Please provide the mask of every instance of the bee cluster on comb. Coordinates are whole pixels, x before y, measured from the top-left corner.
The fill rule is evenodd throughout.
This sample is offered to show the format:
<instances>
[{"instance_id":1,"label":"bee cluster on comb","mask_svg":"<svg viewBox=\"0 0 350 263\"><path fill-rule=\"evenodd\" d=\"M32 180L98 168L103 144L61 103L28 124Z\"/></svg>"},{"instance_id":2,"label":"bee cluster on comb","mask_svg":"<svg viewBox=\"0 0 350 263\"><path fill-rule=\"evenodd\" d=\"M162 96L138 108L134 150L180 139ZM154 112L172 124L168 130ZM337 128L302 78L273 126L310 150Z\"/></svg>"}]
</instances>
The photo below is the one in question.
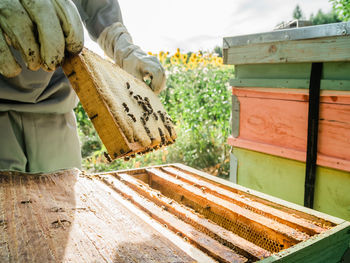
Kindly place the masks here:
<instances>
[{"instance_id":1,"label":"bee cluster on comb","mask_svg":"<svg viewBox=\"0 0 350 263\"><path fill-rule=\"evenodd\" d=\"M107 160L117 159L121 157L128 160L138 154L143 154L174 143L176 138L176 134L173 121L164 108L158 96L154 94L150 87L140 80L137 79L116 65L100 57L85 48L82 53L77 56L69 58L64 64L63 68L78 96L85 110L93 123L96 130L108 151Z\"/></svg>"}]
</instances>

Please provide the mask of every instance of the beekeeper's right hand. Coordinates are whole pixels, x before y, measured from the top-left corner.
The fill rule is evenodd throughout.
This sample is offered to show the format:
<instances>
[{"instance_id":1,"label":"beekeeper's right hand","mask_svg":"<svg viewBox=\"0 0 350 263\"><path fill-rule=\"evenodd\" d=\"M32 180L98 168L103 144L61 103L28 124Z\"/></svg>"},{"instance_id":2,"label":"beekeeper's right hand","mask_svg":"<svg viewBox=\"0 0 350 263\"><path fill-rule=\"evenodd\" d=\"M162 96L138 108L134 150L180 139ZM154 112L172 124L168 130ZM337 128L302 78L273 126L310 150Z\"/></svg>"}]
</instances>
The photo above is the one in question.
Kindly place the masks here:
<instances>
[{"instance_id":1,"label":"beekeeper's right hand","mask_svg":"<svg viewBox=\"0 0 350 263\"><path fill-rule=\"evenodd\" d=\"M84 37L82 23L78 12L71 0L0 0L0 73L6 77L13 77L17 75L21 72L21 67L16 61L10 50L9 45L20 51L27 66L30 70L37 70L42 66L44 70L53 71L61 64L65 54L65 50L71 53L79 53L83 47Z\"/></svg>"}]
</instances>

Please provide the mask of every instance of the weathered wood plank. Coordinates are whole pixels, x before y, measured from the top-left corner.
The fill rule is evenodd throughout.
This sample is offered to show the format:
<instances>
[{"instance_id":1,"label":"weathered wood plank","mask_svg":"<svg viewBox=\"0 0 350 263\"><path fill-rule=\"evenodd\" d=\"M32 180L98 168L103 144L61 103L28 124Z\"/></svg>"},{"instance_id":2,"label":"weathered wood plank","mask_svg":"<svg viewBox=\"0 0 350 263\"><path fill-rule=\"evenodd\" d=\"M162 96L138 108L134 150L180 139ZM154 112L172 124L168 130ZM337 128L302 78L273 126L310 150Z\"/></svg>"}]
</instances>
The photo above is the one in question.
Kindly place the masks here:
<instances>
[{"instance_id":1,"label":"weathered wood plank","mask_svg":"<svg viewBox=\"0 0 350 263\"><path fill-rule=\"evenodd\" d=\"M318 226L310 222L294 216L290 214L268 206L260 203L238 194L229 191L200 179L196 179L191 175L181 171L175 168L169 167L165 167L161 169L181 180L196 185L197 188L205 187L205 191L224 199L232 202L249 209L257 213L265 216L275 220L279 222L290 226L306 233L312 235L326 231L327 229Z\"/></svg>"},{"instance_id":2,"label":"weathered wood plank","mask_svg":"<svg viewBox=\"0 0 350 263\"><path fill-rule=\"evenodd\" d=\"M324 262L331 263L336 263L341 262L342 257L347 249L349 248L350 234L350 222L346 222L332 229L325 233L320 234L317 238L312 238L302 243L298 244L291 248L281 252L268 258L261 261L261 263L280 262L297 263L301 262L316 263L320 263Z\"/></svg>"},{"instance_id":3,"label":"weathered wood plank","mask_svg":"<svg viewBox=\"0 0 350 263\"><path fill-rule=\"evenodd\" d=\"M308 220L313 221L318 224L326 226L334 226L343 223L344 219L337 218L328 214L322 213L313 209L307 208L301 205L296 204L296 202L290 202L285 199L278 198L276 195L269 195L264 193L261 191L254 190L257 188L248 188L242 185L230 182L230 181L214 176L204 172L179 163L175 163L170 165L171 166L190 174L195 177L205 180L215 185L223 188L226 190L246 196L251 199L257 201L261 203L289 213L294 214L299 217ZM245 151L244 149L234 148L234 154L239 150ZM162 165L158 166L154 166L154 168L160 168L168 166L168 165ZM259 167L254 165L251 167ZM263 167L260 171L264 171Z\"/></svg>"},{"instance_id":4,"label":"weathered wood plank","mask_svg":"<svg viewBox=\"0 0 350 263\"><path fill-rule=\"evenodd\" d=\"M218 242L193 228L193 227L180 220L152 202L140 196L121 182L114 178L109 176L103 177L102 175L102 180L118 193L122 195L141 209L147 212L152 217L163 224L168 228L175 232L179 232L184 236L192 243L220 262L246 262L247 259L239 255L230 249L222 245Z\"/></svg>"},{"instance_id":5,"label":"weathered wood plank","mask_svg":"<svg viewBox=\"0 0 350 263\"><path fill-rule=\"evenodd\" d=\"M203 255L194 259L148 224L142 219L129 210L133 205L125 200L123 204L113 194L109 194L113 189L100 187L103 183L91 178L77 176L77 171L66 171L50 175L19 175L14 173L10 175L0 175L0 213L4 217L0 227L0 246L7 245L5 250L0 249L0 262L130 262L130 258L134 262L165 262L169 263L180 262L185 262L189 263L195 260L213 262L208 256ZM189 254L196 254L196 248L190 245ZM177 243L188 243L181 240Z\"/></svg>"},{"instance_id":6,"label":"weathered wood plank","mask_svg":"<svg viewBox=\"0 0 350 263\"><path fill-rule=\"evenodd\" d=\"M309 89L309 79L289 79L291 78L283 79L240 79L230 79L230 85L236 87L267 87L280 88L301 89ZM350 80L321 80L321 85L319 89L324 90L350 91Z\"/></svg>"},{"instance_id":7,"label":"weathered wood plank","mask_svg":"<svg viewBox=\"0 0 350 263\"><path fill-rule=\"evenodd\" d=\"M308 102L309 98L308 90L296 89L285 89L281 88L261 87L247 87L243 88L239 87L232 87L232 93L238 96L243 97L248 97L266 99L287 100ZM350 105L350 91L337 91L323 90L320 94L320 102L327 103L339 104Z\"/></svg>"},{"instance_id":8,"label":"weathered wood plank","mask_svg":"<svg viewBox=\"0 0 350 263\"><path fill-rule=\"evenodd\" d=\"M251 140L236 138L230 136L228 139L228 144L232 146L250 150L259 152L280 157L287 158L293 160L304 162L306 161L306 155L305 151L298 150L289 148L288 147L278 146L271 144L258 142ZM327 155L318 154L317 165L325 167L328 167L341 170L349 173L350 161L338 158L331 157Z\"/></svg>"},{"instance_id":9,"label":"weathered wood plank","mask_svg":"<svg viewBox=\"0 0 350 263\"><path fill-rule=\"evenodd\" d=\"M311 69L311 63L283 63L281 64L249 64L237 65L235 68L235 79L230 80L231 86L242 87L267 87L282 88L305 89L309 89L309 81ZM325 62L323 68L323 73L321 81L321 90L350 90L350 62Z\"/></svg>"},{"instance_id":10,"label":"weathered wood plank","mask_svg":"<svg viewBox=\"0 0 350 263\"><path fill-rule=\"evenodd\" d=\"M117 173L119 174L115 174L120 180L132 189L164 209L175 215L183 221L192 225L201 231L223 244L235 250L238 250L240 254L252 260L256 260L268 257L270 254L269 252L242 238L202 217L198 216L193 210L183 206L171 199L166 197L158 192L154 190L147 185L141 183L127 174Z\"/></svg>"},{"instance_id":11,"label":"weathered wood plank","mask_svg":"<svg viewBox=\"0 0 350 263\"><path fill-rule=\"evenodd\" d=\"M234 88L233 93L240 100L240 128L239 137L229 139L231 145L271 154L280 155L287 158L304 161L305 157L307 133L307 119L308 95L306 90L302 90L255 88ZM350 100L350 93L345 91L340 92L324 91L321 95L318 150L319 154L317 162L320 165L350 171L350 152L346 149L350 148Z\"/></svg>"},{"instance_id":12,"label":"weathered wood plank","mask_svg":"<svg viewBox=\"0 0 350 263\"><path fill-rule=\"evenodd\" d=\"M123 205L126 210L131 212L134 215L142 220L145 224L149 226L161 235L161 239L154 235L154 238L160 240L164 237L171 241L169 247L170 249L174 245L181 250L180 254L175 251L171 251L167 258L162 258L157 262L163 262L163 261L175 263L175 262L179 262L178 260L187 262L188 254L192 258L191 263L196 262L200 262L217 263L217 261L188 242L182 237L178 235L151 217L146 213L133 204L127 199L126 199L121 195L112 190L108 185L100 180L93 181L98 185L114 199L114 200ZM159 249L149 243L148 244L147 248L151 248L157 255ZM136 249L135 253L142 257L144 254L139 252L143 250L141 246L141 248L134 248ZM96 176L101 179L100 175L103 177L107 175L106 174L99 174ZM136 261L134 256L129 257ZM143 258L142 262L147 261L147 260ZM135 170L129 170L131 173ZM178 256L183 258L177 259ZM127 257L126 261L130 259ZM121 227L125 228L122 224ZM113 221L114 224L117 221ZM109 202L111 200L106 200ZM160 251L161 253L164 251Z\"/></svg>"},{"instance_id":13,"label":"weathered wood plank","mask_svg":"<svg viewBox=\"0 0 350 263\"><path fill-rule=\"evenodd\" d=\"M270 251L278 251L283 247L289 247L294 244L308 238L308 235L272 220L227 201L213 195L175 178L159 170L151 168L146 170L152 175L152 186L159 190L165 195L175 200L188 205L196 210L206 211L205 216L222 226L223 222L227 220L231 220L230 224L233 226L230 230L234 232L238 231L241 236L250 241ZM267 245L266 238L279 244L279 248ZM252 234L242 230L248 228L252 230Z\"/></svg>"},{"instance_id":14,"label":"weathered wood plank","mask_svg":"<svg viewBox=\"0 0 350 263\"><path fill-rule=\"evenodd\" d=\"M224 58L226 64L231 64L238 65L242 64L269 63L286 63L309 62L323 62L346 61L350 61L350 36L339 36L337 37L331 37L315 39L310 39L289 41L255 44L250 44L242 46L236 46L226 49Z\"/></svg>"},{"instance_id":15,"label":"weathered wood plank","mask_svg":"<svg viewBox=\"0 0 350 263\"><path fill-rule=\"evenodd\" d=\"M311 63L284 63L280 64L244 64L235 66L235 77L238 79L275 79L282 80L280 79L303 80L309 80L311 71ZM350 62L324 62L323 69L322 80L350 80Z\"/></svg>"}]
</instances>

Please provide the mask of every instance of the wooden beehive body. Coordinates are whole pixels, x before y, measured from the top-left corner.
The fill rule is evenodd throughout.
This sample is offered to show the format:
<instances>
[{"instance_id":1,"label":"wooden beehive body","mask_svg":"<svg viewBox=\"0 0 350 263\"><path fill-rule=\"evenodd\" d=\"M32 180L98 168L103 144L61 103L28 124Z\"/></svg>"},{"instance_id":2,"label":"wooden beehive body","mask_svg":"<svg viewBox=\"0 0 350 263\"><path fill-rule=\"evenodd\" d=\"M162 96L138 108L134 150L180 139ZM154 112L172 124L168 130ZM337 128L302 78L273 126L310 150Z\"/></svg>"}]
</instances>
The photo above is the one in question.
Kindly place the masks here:
<instances>
[{"instance_id":1,"label":"wooden beehive body","mask_svg":"<svg viewBox=\"0 0 350 263\"><path fill-rule=\"evenodd\" d=\"M0 237L0 262L9 262L172 262L295 262L339 262L347 252L350 239L350 223L340 219L275 198L229 182L180 164L166 165L88 175L75 172L60 172L48 175L25 175L16 173L0 174L0 206L5 208L0 215L0 226L2 230Z\"/></svg>"},{"instance_id":2,"label":"wooden beehive body","mask_svg":"<svg viewBox=\"0 0 350 263\"><path fill-rule=\"evenodd\" d=\"M231 80L233 96L233 132L228 141L233 147L233 153L238 162L230 168L239 184L273 195L298 204L303 204L304 198L305 164L307 151L309 88L312 63L323 62L323 71L320 84L320 103L317 162L314 209L350 220L350 196L347 191L350 187L350 31L350 23L335 24L292 29L238 37L226 38L224 42L224 58L226 63L235 65L235 79Z\"/></svg>"}]
</instances>

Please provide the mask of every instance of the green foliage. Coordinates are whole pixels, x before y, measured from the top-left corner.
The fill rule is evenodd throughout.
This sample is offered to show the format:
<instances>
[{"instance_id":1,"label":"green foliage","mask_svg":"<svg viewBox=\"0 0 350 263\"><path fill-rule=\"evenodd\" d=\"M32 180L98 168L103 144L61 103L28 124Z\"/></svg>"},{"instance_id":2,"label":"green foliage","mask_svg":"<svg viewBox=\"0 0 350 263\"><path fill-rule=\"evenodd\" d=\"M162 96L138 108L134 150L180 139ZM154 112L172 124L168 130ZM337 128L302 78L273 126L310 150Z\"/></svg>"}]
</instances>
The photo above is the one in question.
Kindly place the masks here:
<instances>
[{"instance_id":1,"label":"green foliage","mask_svg":"<svg viewBox=\"0 0 350 263\"><path fill-rule=\"evenodd\" d=\"M338 12L335 8L335 4L333 4L333 10L327 13L324 13L320 8L318 11L315 15L311 14L309 19L312 23L314 25L326 24L333 23L341 22L343 21L341 16L339 14L339 10ZM304 19L304 16L302 11L299 5L297 5L294 10L293 13L293 18L296 19ZM341 2L343 1L331 0L329 1L334 2ZM344 1L350 3L350 0L346 0Z\"/></svg>"},{"instance_id":2,"label":"green foliage","mask_svg":"<svg viewBox=\"0 0 350 263\"><path fill-rule=\"evenodd\" d=\"M342 21L335 10L333 10L327 13L323 13L322 10L319 10L316 15L311 14L310 19L309 19L312 23L314 25L326 24L333 23L341 22Z\"/></svg>"},{"instance_id":3,"label":"green foliage","mask_svg":"<svg viewBox=\"0 0 350 263\"><path fill-rule=\"evenodd\" d=\"M333 5L333 7L342 21L350 21L350 0L330 0L330 1Z\"/></svg>"},{"instance_id":4,"label":"green foliage","mask_svg":"<svg viewBox=\"0 0 350 263\"><path fill-rule=\"evenodd\" d=\"M215 166L218 174L223 177L228 176L229 166L229 148L226 142L230 132L230 126L229 121L231 108L230 101L229 79L233 78L234 70L232 66L199 66L189 71L185 66L167 64L167 88L161 95L161 99L167 111L176 123L178 138L175 144L149 154L137 157L128 161L118 160L108 163L103 154L105 150L90 122L80 104L76 110L79 132L82 145L83 165L85 169L95 171L105 171L134 168L165 163L183 163L193 167L201 169Z\"/></svg>"},{"instance_id":5,"label":"green foliage","mask_svg":"<svg viewBox=\"0 0 350 263\"><path fill-rule=\"evenodd\" d=\"M215 46L214 50L212 51L217 54L218 54L219 57L223 57L223 51L222 47L218 46Z\"/></svg>"},{"instance_id":6,"label":"green foliage","mask_svg":"<svg viewBox=\"0 0 350 263\"><path fill-rule=\"evenodd\" d=\"M303 12L302 11L299 5L296 5L295 9L293 11L293 18L296 19L300 20L304 18Z\"/></svg>"},{"instance_id":7,"label":"green foliage","mask_svg":"<svg viewBox=\"0 0 350 263\"><path fill-rule=\"evenodd\" d=\"M80 138L81 146L81 150L82 156L83 158L89 156L95 152L101 151L103 147L103 145L91 123L81 104L79 103L75 110L75 113L78 125L78 133Z\"/></svg>"}]
</instances>

